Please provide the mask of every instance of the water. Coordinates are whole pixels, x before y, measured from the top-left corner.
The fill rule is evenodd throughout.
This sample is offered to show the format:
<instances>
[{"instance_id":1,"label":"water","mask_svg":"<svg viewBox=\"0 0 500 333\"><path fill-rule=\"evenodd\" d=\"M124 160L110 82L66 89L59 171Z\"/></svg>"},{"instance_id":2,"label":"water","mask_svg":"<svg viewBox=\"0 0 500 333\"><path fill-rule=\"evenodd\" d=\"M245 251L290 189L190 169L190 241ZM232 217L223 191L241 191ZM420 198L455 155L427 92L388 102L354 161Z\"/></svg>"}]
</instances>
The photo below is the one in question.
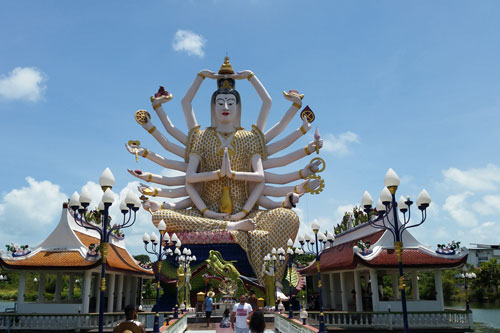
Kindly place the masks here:
<instances>
[{"instance_id":1,"label":"water","mask_svg":"<svg viewBox=\"0 0 500 333\"><path fill-rule=\"evenodd\" d=\"M14 302L4 301L0 301L0 312L4 312L6 308L13 308L15 303Z\"/></svg>"},{"instance_id":2,"label":"water","mask_svg":"<svg viewBox=\"0 0 500 333\"><path fill-rule=\"evenodd\" d=\"M470 306L473 313L474 327L476 333L500 333L500 305L492 303L481 303L471 302ZM447 303L446 308L454 309L458 309L462 310L465 309L465 302L460 303L454 302L452 303Z\"/></svg>"}]
</instances>

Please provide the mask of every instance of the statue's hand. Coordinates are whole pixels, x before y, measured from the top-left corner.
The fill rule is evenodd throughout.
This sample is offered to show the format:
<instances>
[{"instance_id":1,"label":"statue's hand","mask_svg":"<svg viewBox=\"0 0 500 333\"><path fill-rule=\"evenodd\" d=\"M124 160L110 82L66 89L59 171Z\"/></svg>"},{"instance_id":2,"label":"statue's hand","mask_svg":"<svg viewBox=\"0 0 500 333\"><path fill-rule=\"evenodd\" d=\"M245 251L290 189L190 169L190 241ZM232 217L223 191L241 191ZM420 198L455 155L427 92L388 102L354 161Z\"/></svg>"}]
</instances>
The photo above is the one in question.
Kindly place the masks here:
<instances>
[{"instance_id":1,"label":"statue's hand","mask_svg":"<svg viewBox=\"0 0 500 333\"><path fill-rule=\"evenodd\" d=\"M137 151L137 153L142 156L142 154L145 150L144 148L140 147L133 147L128 144L125 144L126 148L128 151L130 153L135 155Z\"/></svg>"},{"instance_id":2,"label":"statue's hand","mask_svg":"<svg viewBox=\"0 0 500 333\"><path fill-rule=\"evenodd\" d=\"M320 186L321 185L321 181L318 179L307 179L301 183L298 186L297 184L296 190L300 196L307 192L306 189L306 185L309 190L314 190Z\"/></svg>"},{"instance_id":3,"label":"statue's hand","mask_svg":"<svg viewBox=\"0 0 500 333\"><path fill-rule=\"evenodd\" d=\"M236 221L243 219L246 216L245 213L241 212L238 213L234 214L233 214L229 216L226 216L225 220Z\"/></svg>"},{"instance_id":4,"label":"statue's hand","mask_svg":"<svg viewBox=\"0 0 500 333\"><path fill-rule=\"evenodd\" d=\"M298 91L294 90L290 90L288 93L284 91L283 90L283 95L285 98L287 100L293 103L295 103L299 105L302 105L302 98L304 97L303 93L301 96Z\"/></svg>"},{"instance_id":5,"label":"statue's hand","mask_svg":"<svg viewBox=\"0 0 500 333\"><path fill-rule=\"evenodd\" d=\"M311 129L312 125L308 122L307 117L305 117L301 120L303 120L302 128L304 129L306 133Z\"/></svg>"},{"instance_id":6,"label":"statue's hand","mask_svg":"<svg viewBox=\"0 0 500 333\"><path fill-rule=\"evenodd\" d=\"M322 161L317 159L318 160L314 160L312 163L308 163L302 170L301 173L304 178L305 178L317 172L320 168Z\"/></svg>"},{"instance_id":7,"label":"statue's hand","mask_svg":"<svg viewBox=\"0 0 500 333\"><path fill-rule=\"evenodd\" d=\"M204 217L209 218L221 220L227 218L225 217L229 215L226 213L219 213L209 210L207 210L204 215Z\"/></svg>"},{"instance_id":8,"label":"statue's hand","mask_svg":"<svg viewBox=\"0 0 500 333\"><path fill-rule=\"evenodd\" d=\"M320 139L317 141L311 141L307 146L309 152L312 153L316 151L316 147L317 145L319 150L320 149L323 147L323 141L324 140Z\"/></svg>"},{"instance_id":9,"label":"statue's hand","mask_svg":"<svg viewBox=\"0 0 500 333\"><path fill-rule=\"evenodd\" d=\"M248 70L243 70L245 71L238 72L235 74L228 76L236 80L246 79L253 74L255 74L252 71Z\"/></svg>"},{"instance_id":10,"label":"statue's hand","mask_svg":"<svg viewBox=\"0 0 500 333\"><path fill-rule=\"evenodd\" d=\"M300 195L296 193L290 192L286 195L286 196L283 202L282 201L282 206L285 208L287 208L292 209L290 208L295 208L297 203L299 202Z\"/></svg>"},{"instance_id":11,"label":"statue's hand","mask_svg":"<svg viewBox=\"0 0 500 333\"><path fill-rule=\"evenodd\" d=\"M228 150L227 146L224 150L223 163L224 168L225 166L225 173L220 172L222 176L227 176L225 177L231 178L232 176L231 164L228 151Z\"/></svg>"},{"instance_id":12,"label":"statue's hand","mask_svg":"<svg viewBox=\"0 0 500 333\"><path fill-rule=\"evenodd\" d=\"M167 95L169 96L163 96L157 97L151 96L150 99L153 107L154 109L157 105L161 105L168 102L173 98L172 94Z\"/></svg>"},{"instance_id":13,"label":"statue's hand","mask_svg":"<svg viewBox=\"0 0 500 333\"><path fill-rule=\"evenodd\" d=\"M217 79L221 78L221 75L215 73L215 72L205 69L201 71L198 74L204 77L212 79Z\"/></svg>"},{"instance_id":14,"label":"statue's hand","mask_svg":"<svg viewBox=\"0 0 500 333\"><path fill-rule=\"evenodd\" d=\"M154 201L146 200L148 201L143 202L142 204L143 208L147 211L152 210L150 211L154 212L161 209L161 205L158 203Z\"/></svg>"}]
</instances>

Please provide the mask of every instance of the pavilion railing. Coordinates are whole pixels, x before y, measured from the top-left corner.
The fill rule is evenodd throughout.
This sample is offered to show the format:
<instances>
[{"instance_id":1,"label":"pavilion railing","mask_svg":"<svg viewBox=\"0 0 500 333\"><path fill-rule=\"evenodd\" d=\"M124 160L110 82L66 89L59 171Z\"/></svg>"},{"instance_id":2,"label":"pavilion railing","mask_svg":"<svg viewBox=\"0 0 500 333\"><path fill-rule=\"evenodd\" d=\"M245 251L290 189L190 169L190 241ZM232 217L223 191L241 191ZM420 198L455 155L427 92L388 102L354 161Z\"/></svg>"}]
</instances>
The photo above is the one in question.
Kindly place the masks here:
<instances>
[{"instance_id":1,"label":"pavilion railing","mask_svg":"<svg viewBox=\"0 0 500 333\"><path fill-rule=\"evenodd\" d=\"M45 330L49 331L66 330L73 330L75 331L96 329L99 324L99 313L81 314L32 314L10 313L0 313L0 330ZM187 316L184 316L174 322L170 319L174 316L172 312L160 312L160 324L168 323L169 328L166 332L174 332L172 333L183 332L187 327ZM118 313L104 313L104 328L112 329L125 319L122 311ZM146 327L152 326L155 313L151 312L140 312L138 320L145 323Z\"/></svg>"},{"instance_id":2,"label":"pavilion railing","mask_svg":"<svg viewBox=\"0 0 500 333\"><path fill-rule=\"evenodd\" d=\"M324 318L326 326L332 326L340 328L366 328L389 329L399 329L403 328L403 312L354 312L332 311L324 311ZM473 328L472 311L451 310L453 311L429 312L408 312L408 324L410 328L438 328L455 329L460 330ZM308 311L308 323L314 326L319 320L319 312L315 311Z\"/></svg>"}]
</instances>

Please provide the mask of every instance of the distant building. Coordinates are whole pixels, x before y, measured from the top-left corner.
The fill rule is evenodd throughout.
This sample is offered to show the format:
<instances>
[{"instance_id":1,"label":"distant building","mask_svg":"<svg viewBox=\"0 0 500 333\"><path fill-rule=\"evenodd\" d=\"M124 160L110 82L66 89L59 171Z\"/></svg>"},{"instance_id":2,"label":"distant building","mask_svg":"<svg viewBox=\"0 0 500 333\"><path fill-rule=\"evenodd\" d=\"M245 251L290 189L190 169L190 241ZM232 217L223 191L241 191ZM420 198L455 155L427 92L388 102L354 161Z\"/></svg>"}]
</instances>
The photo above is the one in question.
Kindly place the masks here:
<instances>
[{"instance_id":1,"label":"distant building","mask_svg":"<svg viewBox=\"0 0 500 333\"><path fill-rule=\"evenodd\" d=\"M469 255L466 263L475 267L478 267L481 263L489 261L491 259L497 259L500 263L500 245L496 245L482 244L471 243L472 247L469 248Z\"/></svg>"}]
</instances>

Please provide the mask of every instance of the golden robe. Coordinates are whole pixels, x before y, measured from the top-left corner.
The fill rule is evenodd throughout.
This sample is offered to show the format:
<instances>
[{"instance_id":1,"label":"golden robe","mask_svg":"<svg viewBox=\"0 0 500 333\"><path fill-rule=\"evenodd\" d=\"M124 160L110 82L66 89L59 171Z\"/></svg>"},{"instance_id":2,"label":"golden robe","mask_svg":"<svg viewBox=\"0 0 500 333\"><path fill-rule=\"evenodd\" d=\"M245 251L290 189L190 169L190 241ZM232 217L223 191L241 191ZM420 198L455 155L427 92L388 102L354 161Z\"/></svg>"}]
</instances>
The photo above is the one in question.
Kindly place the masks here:
<instances>
[{"instance_id":1,"label":"golden robe","mask_svg":"<svg viewBox=\"0 0 500 333\"><path fill-rule=\"evenodd\" d=\"M263 135L257 127L253 126L251 131L237 129L231 139L231 134L218 134L212 126L202 131L199 126L192 129L189 134L186 150L186 162L188 162L190 154L197 154L200 160L199 172L215 171L221 168L224 149L221 140L230 139L228 150L232 171L252 172L251 161L253 156L259 154L263 160L267 158L266 148ZM274 248L285 247L289 238L295 239L299 226L299 219L292 209L280 208L269 210L259 210L257 204L245 218L252 218L256 223L256 230L247 232L241 231L230 231L234 239L246 252L250 263L260 283L264 286L264 274L261 270L264 256ZM226 230L228 221L205 218L197 208L193 207L189 209L177 210L170 210L166 209L153 212L153 222L156 226L162 218L167 226L167 232L213 231ZM249 184L245 181L236 180L225 177L220 179L203 183L200 195L209 210L220 212L220 204L223 187L229 187L229 191L232 202L232 215L240 212L247 201L249 194ZM285 264L276 271L278 280L282 279L285 269Z\"/></svg>"}]
</instances>

